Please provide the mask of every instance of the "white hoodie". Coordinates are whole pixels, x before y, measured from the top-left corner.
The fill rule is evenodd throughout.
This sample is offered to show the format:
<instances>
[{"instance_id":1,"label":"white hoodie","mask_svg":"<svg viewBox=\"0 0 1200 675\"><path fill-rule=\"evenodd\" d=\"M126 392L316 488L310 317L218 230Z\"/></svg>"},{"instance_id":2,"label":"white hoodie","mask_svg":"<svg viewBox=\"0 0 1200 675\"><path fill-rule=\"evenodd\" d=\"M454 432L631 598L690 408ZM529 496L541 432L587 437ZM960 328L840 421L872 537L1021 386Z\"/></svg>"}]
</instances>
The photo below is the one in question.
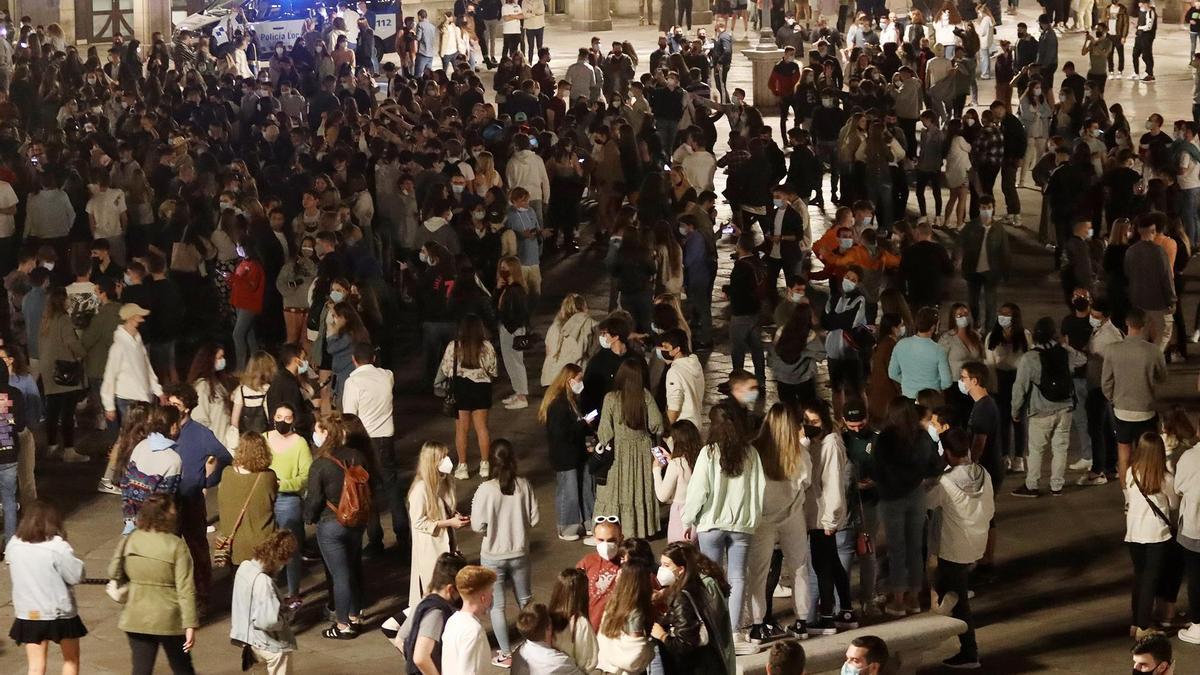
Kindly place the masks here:
<instances>
[{"instance_id":1,"label":"white hoodie","mask_svg":"<svg viewBox=\"0 0 1200 675\"><path fill-rule=\"evenodd\" d=\"M140 334L132 335L122 325L114 330L114 340L109 350L101 386L101 397L103 408L107 411L117 411L115 398L121 398L134 401L149 402L162 395L163 391L152 368Z\"/></svg>"},{"instance_id":2,"label":"white hoodie","mask_svg":"<svg viewBox=\"0 0 1200 675\"><path fill-rule=\"evenodd\" d=\"M531 150L523 150L516 153L509 159L506 169L506 179L510 190L520 187L525 188L530 194L531 202L548 202L550 194L550 184L544 161L535 153Z\"/></svg>"},{"instance_id":3,"label":"white hoodie","mask_svg":"<svg viewBox=\"0 0 1200 675\"><path fill-rule=\"evenodd\" d=\"M962 564L972 564L979 560L985 551L990 521L995 516L993 487L986 471L976 463L955 466L942 474L927 496L927 508L934 510L941 508L941 524L937 550L931 545L931 552L936 552L939 558Z\"/></svg>"},{"instance_id":4,"label":"white hoodie","mask_svg":"<svg viewBox=\"0 0 1200 675\"><path fill-rule=\"evenodd\" d=\"M666 374L665 386L666 390L666 409L680 412L678 420L687 420L693 423L698 430L703 428L702 410L705 391L705 383L703 366L696 355L692 354L673 360Z\"/></svg>"}]
</instances>

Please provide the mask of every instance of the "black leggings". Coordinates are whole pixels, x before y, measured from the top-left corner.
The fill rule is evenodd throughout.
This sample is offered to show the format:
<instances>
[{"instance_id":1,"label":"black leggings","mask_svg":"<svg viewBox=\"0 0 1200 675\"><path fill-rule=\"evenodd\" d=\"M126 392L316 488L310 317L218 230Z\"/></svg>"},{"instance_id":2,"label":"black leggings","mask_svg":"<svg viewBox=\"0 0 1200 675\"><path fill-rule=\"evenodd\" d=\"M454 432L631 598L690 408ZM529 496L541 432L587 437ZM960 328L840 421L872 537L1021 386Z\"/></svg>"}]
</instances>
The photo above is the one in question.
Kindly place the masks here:
<instances>
[{"instance_id":1,"label":"black leggings","mask_svg":"<svg viewBox=\"0 0 1200 675\"><path fill-rule=\"evenodd\" d=\"M183 649L184 635L173 635L165 636L134 633L126 633L131 651L132 671L133 675L152 675L155 671L155 663L160 645L166 654L169 666L173 675L195 675L190 654Z\"/></svg>"},{"instance_id":2,"label":"black leggings","mask_svg":"<svg viewBox=\"0 0 1200 675\"><path fill-rule=\"evenodd\" d=\"M824 530L809 530L810 547L813 567L817 576L819 593L818 608L820 617L832 617L834 612L834 591L836 590L841 607L850 610L853 606L850 591L849 577L838 556L836 535L826 535Z\"/></svg>"},{"instance_id":3,"label":"black leggings","mask_svg":"<svg viewBox=\"0 0 1200 675\"><path fill-rule=\"evenodd\" d=\"M83 394L82 390L68 392L46 395L46 426L47 444L52 445L57 444L60 429L61 431L61 444L63 448L74 447L75 407Z\"/></svg>"},{"instance_id":4,"label":"black leggings","mask_svg":"<svg viewBox=\"0 0 1200 675\"><path fill-rule=\"evenodd\" d=\"M916 171L916 194L919 211L919 214L923 217L927 215L925 193L926 187L931 188L935 207L935 215L940 216L942 212L942 197L940 183L940 172Z\"/></svg>"},{"instance_id":5,"label":"black leggings","mask_svg":"<svg viewBox=\"0 0 1200 675\"><path fill-rule=\"evenodd\" d=\"M1147 629L1153 626L1153 606L1164 568L1170 541L1149 544L1127 543L1134 568L1134 582L1131 596L1132 624L1141 629ZM1189 583L1189 594L1193 593Z\"/></svg>"}]
</instances>

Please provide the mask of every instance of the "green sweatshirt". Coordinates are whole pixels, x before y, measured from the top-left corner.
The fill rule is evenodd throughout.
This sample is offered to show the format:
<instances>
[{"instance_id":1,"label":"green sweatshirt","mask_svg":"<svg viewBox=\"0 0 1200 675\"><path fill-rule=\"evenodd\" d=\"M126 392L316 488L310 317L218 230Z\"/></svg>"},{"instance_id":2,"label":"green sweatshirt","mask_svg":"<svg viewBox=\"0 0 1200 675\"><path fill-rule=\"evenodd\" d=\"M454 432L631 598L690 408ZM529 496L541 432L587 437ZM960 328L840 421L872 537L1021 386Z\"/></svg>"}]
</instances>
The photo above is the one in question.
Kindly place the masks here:
<instances>
[{"instance_id":1,"label":"green sweatshirt","mask_svg":"<svg viewBox=\"0 0 1200 675\"><path fill-rule=\"evenodd\" d=\"M765 485L765 478L757 451L752 447L748 448L741 475L735 477L729 476L722 472L720 464L720 450L717 446L707 445L701 450L688 485L686 502L682 517L685 526L695 525L698 531L720 530L752 534L759 522Z\"/></svg>"}]
</instances>

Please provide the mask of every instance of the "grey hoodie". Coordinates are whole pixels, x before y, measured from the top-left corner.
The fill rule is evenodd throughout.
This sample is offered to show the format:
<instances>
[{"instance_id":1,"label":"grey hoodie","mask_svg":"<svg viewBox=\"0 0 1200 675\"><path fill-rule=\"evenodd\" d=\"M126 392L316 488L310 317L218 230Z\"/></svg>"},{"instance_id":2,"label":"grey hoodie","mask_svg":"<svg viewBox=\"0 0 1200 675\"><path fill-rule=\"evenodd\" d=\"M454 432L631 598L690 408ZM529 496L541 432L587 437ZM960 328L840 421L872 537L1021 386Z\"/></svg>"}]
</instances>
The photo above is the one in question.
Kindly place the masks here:
<instances>
[{"instance_id":1,"label":"grey hoodie","mask_svg":"<svg viewBox=\"0 0 1200 675\"><path fill-rule=\"evenodd\" d=\"M994 494L992 484L986 471L979 464L971 463L953 467L944 472L927 496L927 508L936 511L940 509L940 525L933 528L930 548L939 558L962 564L972 564L981 558L986 547L989 524L994 516Z\"/></svg>"}]
</instances>

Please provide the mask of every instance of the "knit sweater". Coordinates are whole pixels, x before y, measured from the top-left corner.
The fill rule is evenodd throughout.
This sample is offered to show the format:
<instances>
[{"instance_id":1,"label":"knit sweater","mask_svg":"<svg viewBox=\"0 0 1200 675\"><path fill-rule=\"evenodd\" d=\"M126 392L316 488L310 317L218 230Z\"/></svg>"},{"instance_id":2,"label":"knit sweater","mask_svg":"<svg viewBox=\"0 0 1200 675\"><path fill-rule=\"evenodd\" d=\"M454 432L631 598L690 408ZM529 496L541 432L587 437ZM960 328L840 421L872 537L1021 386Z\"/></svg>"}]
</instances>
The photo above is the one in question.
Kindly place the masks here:
<instances>
[{"instance_id":1,"label":"knit sweater","mask_svg":"<svg viewBox=\"0 0 1200 675\"><path fill-rule=\"evenodd\" d=\"M1151 412L1154 408L1157 386L1166 380L1166 367L1162 350L1139 336L1131 336L1119 342L1112 343L1105 351L1101 379L1101 387L1106 398L1111 401L1120 418L1119 411Z\"/></svg>"},{"instance_id":2,"label":"knit sweater","mask_svg":"<svg viewBox=\"0 0 1200 675\"><path fill-rule=\"evenodd\" d=\"M891 379L899 384L904 396L915 400L919 392L924 389L944 390L950 386L953 380L946 351L930 338L917 335L900 340L893 351L888 368L888 374Z\"/></svg>"},{"instance_id":3,"label":"knit sweater","mask_svg":"<svg viewBox=\"0 0 1200 675\"><path fill-rule=\"evenodd\" d=\"M539 523L539 512L537 502L527 479L518 477L515 481L513 493L509 495L502 494L499 481L495 479L486 481L480 485L472 501L471 518L472 529L483 534L480 556L486 560L503 560L523 557L529 553L529 536L531 528Z\"/></svg>"}]
</instances>

